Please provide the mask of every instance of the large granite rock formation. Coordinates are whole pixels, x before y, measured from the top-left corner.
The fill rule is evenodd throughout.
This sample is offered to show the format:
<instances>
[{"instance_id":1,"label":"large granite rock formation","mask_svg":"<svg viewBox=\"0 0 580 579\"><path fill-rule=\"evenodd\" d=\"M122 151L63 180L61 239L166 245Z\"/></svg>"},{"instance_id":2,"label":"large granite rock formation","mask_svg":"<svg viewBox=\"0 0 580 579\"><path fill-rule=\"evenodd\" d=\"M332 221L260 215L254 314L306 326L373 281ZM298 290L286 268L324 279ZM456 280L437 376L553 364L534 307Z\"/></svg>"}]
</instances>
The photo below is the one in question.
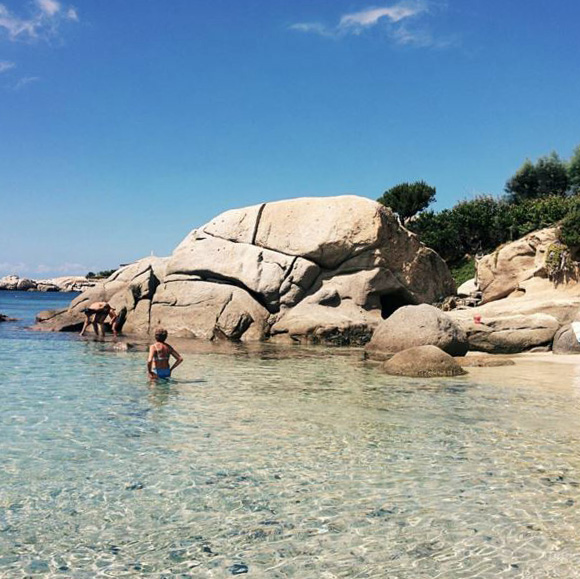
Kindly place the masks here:
<instances>
[{"instance_id":1,"label":"large granite rock formation","mask_svg":"<svg viewBox=\"0 0 580 579\"><path fill-rule=\"evenodd\" d=\"M172 335L210 339L257 340L271 337L276 340L359 344L366 343L378 323L402 305L434 302L453 292L455 288L447 267L437 254L420 243L417 237L402 227L390 211L376 202L353 195L327 198L299 198L228 211L189 233L169 258L146 258L119 270L103 283L83 293L65 311L40 315L40 328L60 331L79 327L83 320L82 308L94 301L108 301L120 312L124 333L146 334L159 325L165 326Z\"/></svg>"}]
</instances>

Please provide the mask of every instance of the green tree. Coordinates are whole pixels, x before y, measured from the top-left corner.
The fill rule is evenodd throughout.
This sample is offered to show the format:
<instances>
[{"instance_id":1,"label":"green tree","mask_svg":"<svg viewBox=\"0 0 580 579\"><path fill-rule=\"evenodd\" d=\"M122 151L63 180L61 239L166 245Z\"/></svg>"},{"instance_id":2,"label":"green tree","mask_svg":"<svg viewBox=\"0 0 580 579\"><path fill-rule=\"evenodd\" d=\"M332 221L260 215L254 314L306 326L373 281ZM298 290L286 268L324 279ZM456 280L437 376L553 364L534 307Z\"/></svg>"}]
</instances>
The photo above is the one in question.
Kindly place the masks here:
<instances>
[{"instance_id":1,"label":"green tree","mask_svg":"<svg viewBox=\"0 0 580 579\"><path fill-rule=\"evenodd\" d=\"M575 150L569 162L568 167L568 171L569 183L571 191L575 194L580 194L580 145Z\"/></svg>"},{"instance_id":2,"label":"green tree","mask_svg":"<svg viewBox=\"0 0 580 579\"><path fill-rule=\"evenodd\" d=\"M528 158L511 178L506 182L505 191L508 195L508 200L513 203L517 203L529 199L537 197L538 185L538 178L536 169L530 160Z\"/></svg>"},{"instance_id":3,"label":"green tree","mask_svg":"<svg viewBox=\"0 0 580 579\"><path fill-rule=\"evenodd\" d=\"M400 216L404 223L421 211L428 207L430 204L436 200L436 188L430 186L424 181L419 181L412 183L402 183L391 188L384 193L377 201L382 204L390 208Z\"/></svg>"},{"instance_id":4,"label":"green tree","mask_svg":"<svg viewBox=\"0 0 580 579\"><path fill-rule=\"evenodd\" d=\"M512 203L521 203L527 200L554 195L563 196L567 193L569 186L568 168L555 151L548 155L539 158L534 165L528 158L514 175L506 183L505 190L508 195L508 201Z\"/></svg>"},{"instance_id":5,"label":"green tree","mask_svg":"<svg viewBox=\"0 0 580 579\"><path fill-rule=\"evenodd\" d=\"M535 169L538 182L537 197L544 197L550 195L564 196L567 192L569 187L568 171L566 165L560 158L556 152L553 152L549 155L539 158L535 165Z\"/></svg>"}]
</instances>

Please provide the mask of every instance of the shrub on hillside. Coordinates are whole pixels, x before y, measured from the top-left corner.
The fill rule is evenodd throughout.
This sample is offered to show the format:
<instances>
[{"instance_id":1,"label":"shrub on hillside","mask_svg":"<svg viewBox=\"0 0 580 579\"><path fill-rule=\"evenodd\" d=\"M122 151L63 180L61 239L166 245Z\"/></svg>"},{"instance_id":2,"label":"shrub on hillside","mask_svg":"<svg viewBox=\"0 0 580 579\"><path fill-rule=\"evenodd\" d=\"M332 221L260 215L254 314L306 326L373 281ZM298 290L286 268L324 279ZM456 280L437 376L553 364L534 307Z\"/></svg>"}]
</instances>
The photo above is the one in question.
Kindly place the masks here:
<instances>
[{"instance_id":1,"label":"shrub on hillside","mask_svg":"<svg viewBox=\"0 0 580 579\"><path fill-rule=\"evenodd\" d=\"M574 152L568 163L568 172L569 182L570 188L572 193L576 194L580 194L580 145L574 151Z\"/></svg>"},{"instance_id":2,"label":"shrub on hillside","mask_svg":"<svg viewBox=\"0 0 580 579\"><path fill-rule=\"evenodd\" d=\"M408 227L418 234L422 242L436 251L450 264L455 264L468 255L474 255L478 253L490 253L500 244L515 240L533 231L546 227L552 226L576 211L580 212L580 197L576 196L568 197L552 196L528 200L518 204L511 204L506 200L499 200L489 196L482 196L469 201L462 201L452 208L436 213L430 211L420 214Z\"/></svg>"},{"instance_id":3,"label":"shrub on hillside","mask_svg":"<svg viewBox=\"0 0 580 579\"><path fill-rule=\"evenodd\" d=\"M561 242L570 247L580 247L580 208L577 208L569 213L562 221L559 228L559 238Z\"/></svg>"},{"instance_id":4,"label":"shrub on hillside","mask_svg":"<svg viewBox=\"0 0 580 579\"><path fill-rule=\"evenodd\" d=\"M476 262L474 258L470 257L465 257L458 262L450 267L450 272L457 286L458 287L475 277L476 273Z\"/></svg>"},{"instance_id":5,"label":"shrub on hillside","mask_svg":"<svg viewBox=\"0 0 580 579\"><path fill-rule=\"evenodd\" d=\"M473 255L494 247L503 241L503 236L498 226L498 220L504 204L490 196L480 196L475 199L458 203L453 208L436 213L431 211L420 214L408 227L417 234L422 242L431 247L445 260L450 263L454 263L460 260L467 254Z\"/></svg>"}]
</instances>

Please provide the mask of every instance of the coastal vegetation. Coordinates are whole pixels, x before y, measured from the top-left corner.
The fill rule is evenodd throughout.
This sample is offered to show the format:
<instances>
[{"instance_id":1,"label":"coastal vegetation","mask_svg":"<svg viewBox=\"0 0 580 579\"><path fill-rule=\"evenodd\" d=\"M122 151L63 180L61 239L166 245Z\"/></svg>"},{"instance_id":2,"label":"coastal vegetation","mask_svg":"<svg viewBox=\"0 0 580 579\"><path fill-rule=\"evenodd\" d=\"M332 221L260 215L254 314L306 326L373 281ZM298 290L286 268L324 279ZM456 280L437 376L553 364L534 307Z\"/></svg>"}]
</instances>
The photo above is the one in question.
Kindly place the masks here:
<instances>
[{"instance_id":1,"label":"coastal vegetation","mask_svg":"<svg viewBox=\"0 0 580 579\"><path fill-rule=\"evenodd\" d=\"M436 200L436 191L435 187L430 186L424 181L419 181L412 183L402 183L395 186L386 191L377 201L392 209L402 220L405 224L418 213L426 208Z\"/></svg>"},{"instance_id":2,"label":"coastal vegetation","mask_svg":"<svg viewBox=\"0 0 580 579\"><path fill-rule=\"evenodd\" d=\"M377 200L399 214L408 229L416 233L422 242L436 251L448 264L455 280L459 284L473 276L475 256L491 253L499 246L542 228L558 225L560 242L569 247L580 247L580 145L568 161L563 161L555 151L540 158L534 163L527 159L506 183L504 192L502 196L479 195L472 199L459 201L452 208L439 211L427 210L428 205L435 200L435 189L420 181L412 185L422 184L433 191L432 197L424 196L422 206L418 201L419 197L407 183L393 187ZM406 191L409 197L406 202L398 197Z\"/></svg>"},{"instance_id":3,"label":"coastal vegetation","mask_svg":"<svg viewBox=\"0 0 580 579\"><path fill-rule=\"evenodd\" d=\"M89 279L106 279L116 271L116 269L110 269L108 270L103 270L95 273L95 272L90 271L86 274L86 278Z\"/></svg>"}]
</instances>

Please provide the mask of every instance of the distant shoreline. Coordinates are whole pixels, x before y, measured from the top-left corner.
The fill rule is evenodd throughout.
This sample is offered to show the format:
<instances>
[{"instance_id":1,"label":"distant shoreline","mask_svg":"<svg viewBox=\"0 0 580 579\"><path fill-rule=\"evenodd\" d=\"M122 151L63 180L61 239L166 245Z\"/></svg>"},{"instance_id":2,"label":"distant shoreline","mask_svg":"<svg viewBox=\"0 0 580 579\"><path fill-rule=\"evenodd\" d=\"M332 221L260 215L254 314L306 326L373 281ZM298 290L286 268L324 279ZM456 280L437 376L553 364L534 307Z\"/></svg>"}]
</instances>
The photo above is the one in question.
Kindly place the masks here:
<instances>
[{"instance_id":1,"label":"distant shoreline","mask_svg":"<svg viewBox=\"0 0 580 579\"><path fill-rule=\"evenodd\" d=\"M101 280L97 278L88 278L84 276L63 276L54 278L37 280L26 278L22 278L17 275L11 275L0 278L0 291L33 291L46 293L47 292L82 292L97 285Z\"/></svg>"}]
</instances>

